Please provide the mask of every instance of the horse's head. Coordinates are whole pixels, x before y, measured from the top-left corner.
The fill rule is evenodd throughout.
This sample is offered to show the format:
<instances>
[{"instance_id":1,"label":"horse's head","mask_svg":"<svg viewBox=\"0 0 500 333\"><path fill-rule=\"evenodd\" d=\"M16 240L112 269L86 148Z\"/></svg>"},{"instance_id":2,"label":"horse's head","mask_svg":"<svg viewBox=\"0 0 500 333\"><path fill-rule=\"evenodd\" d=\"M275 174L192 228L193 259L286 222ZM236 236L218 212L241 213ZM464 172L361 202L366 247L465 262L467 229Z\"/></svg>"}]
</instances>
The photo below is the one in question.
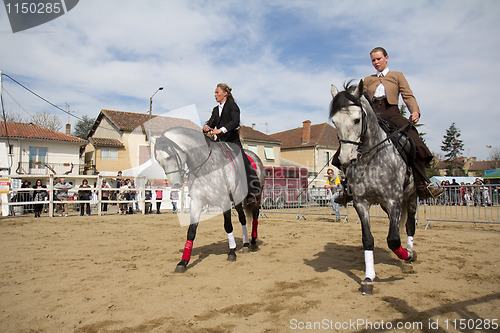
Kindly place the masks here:
<instances>
[{"instance_id":1,"label":"horse's head","mask_svg":"<svg viewBox=\"0 0 500 333\"><path fill-rule=\"evenodd\" d=\"M343 167L347 167L350 164L356 162L366 131L366 114L362 106L366 100L363 96L363 80L356 86L348 84L345 88L345 91L339 92L336 87L332 84L331 91L333 99L331 103L330 112L330 117L337 130L339 141L341 145L339 159Z\"/></svg>"},{"instance_id":2,"label":"horse's head","mask_svg":"<svg viewBox=\"0 0 500 333\"><path fill-rule=\"evenodd\" d=\"M155 149L155 156L157 160L163 168L170 186L174 188L181 188L183 184L186 175L185 166L187 158L186 154L185 154L175 142L165 137L156 138Z\"/></svg>"}]
</instances>

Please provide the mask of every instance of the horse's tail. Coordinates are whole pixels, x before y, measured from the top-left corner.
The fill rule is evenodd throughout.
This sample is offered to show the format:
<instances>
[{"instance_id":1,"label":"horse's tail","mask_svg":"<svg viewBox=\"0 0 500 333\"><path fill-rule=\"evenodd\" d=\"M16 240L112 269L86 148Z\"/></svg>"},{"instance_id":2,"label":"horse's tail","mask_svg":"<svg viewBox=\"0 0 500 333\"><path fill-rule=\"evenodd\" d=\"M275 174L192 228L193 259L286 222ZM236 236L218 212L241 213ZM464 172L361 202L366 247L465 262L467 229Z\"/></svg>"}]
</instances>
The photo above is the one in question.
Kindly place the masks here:
<instances>
[{"instance_id":1,"label":"horse's tail","mask_svg":"<svg viewBox=\"0 0 500 333\"><path fill-rule=\"evenodd\" d=\"M399 227L400 235L406 235L406 223L408 219L408 206L407 199L404 199L403 202L402 206L401 215L399 223Z\"/></svg>"}]
</instances>

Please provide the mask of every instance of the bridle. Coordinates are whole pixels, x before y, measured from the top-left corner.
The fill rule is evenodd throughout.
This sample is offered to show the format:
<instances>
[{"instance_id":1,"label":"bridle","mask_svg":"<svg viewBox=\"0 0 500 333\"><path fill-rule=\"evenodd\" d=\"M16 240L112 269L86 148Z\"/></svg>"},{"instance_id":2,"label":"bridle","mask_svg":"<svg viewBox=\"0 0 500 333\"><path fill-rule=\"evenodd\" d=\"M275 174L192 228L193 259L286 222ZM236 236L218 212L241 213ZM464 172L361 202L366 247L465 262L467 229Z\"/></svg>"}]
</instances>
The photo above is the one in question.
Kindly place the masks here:
<instances>
[{"instance_id":1,"label":"bridle","mask_svg":"<svg viewBox=\"0 0 500 333\"><path fill-rule=\"evenodd\" d=\"M177 151L183 151L176 143L169 139L170 143L166 149L167 155L175 157L175 161L177 169L171 171L165 172L165 175L176 173L180 174L181 179L186 179L189 175L194 173L196 175L202 166L207 162L210 157L212 153L212 150L210 146L208 157L207 155L206 159L197 166L186 171L184 167L182 160Z\"/></svg>"},{"instance_id":2,"label":"bridle","mask_svg":"<svg viewBox=\"0 0 500 333\"><path fill-rule=\"evenodd\" d=\"M361 102L361 97L357 98L350 94L346 94L346 97L356 106L360 107L361 111L361 133L358 141L346 140L338 138L340 144L344 143L356 145L358 152L359 157L361 153L362 146L364 142L367 130L367 118L366 113ZM386 136L386 138L382 140L373 146L366 150L365 155L366 155L384 143L390 140L405 129L398 128L397 130Z\"/></svg>"},{"instance_id":3,"label":"bridle","mask_svg":"<svg viewBox=\"0 0 500 333\"><path fill-rule=\"evenodd\" d=\"M347 140L341 139L339 137L339 143L344 143L353 144L358 146L358 151L362 148L360 147L363 143L366 133L367 129L366 114L360 100L349 94L346 94L346 97L354 104L351 104L360 107L361 111L361 133L359 137L358 141Z\"/></svg>"}]
</instances>

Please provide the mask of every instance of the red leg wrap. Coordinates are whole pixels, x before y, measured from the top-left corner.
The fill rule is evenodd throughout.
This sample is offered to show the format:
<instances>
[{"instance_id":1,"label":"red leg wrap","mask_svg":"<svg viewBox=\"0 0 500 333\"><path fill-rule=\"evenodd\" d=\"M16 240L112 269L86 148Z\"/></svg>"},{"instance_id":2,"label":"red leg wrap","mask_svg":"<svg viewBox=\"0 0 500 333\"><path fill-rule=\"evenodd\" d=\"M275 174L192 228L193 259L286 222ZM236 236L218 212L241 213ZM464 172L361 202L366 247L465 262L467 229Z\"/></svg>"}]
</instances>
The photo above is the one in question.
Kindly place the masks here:
<instances>
[{"instance_id":1,"label":"red leg wrap","mask_svg":"<svg viewBox=\"0 0 500 333\"><path fill-rule=\"evenodd\" d=\"M252 225L252 238L256 238L257 236L258 220L258 218L253 218Z\"/></svg>"},{"instance_id":2,"label":"red leg wrap","mask_svg":"<svg viewBox=\"0 0 500 333\"><path fill-rule=\"evenodd\" d=\"M396 250L393 250L393 252L397 255L399 259L404 260L408 259L409 256L408 251L401 246Z\"/></svg>"},{"instance_id":3,"label":"red leg wrap","mask_svg":"<svg viewBox=\"0 0 500 333\"><path fill-rule=\"evenodd\" d=\"M193 241L189 240L187 240L185 244L184 250L183 252L182 259L185 259L186 261L190 261L190 259L192 251L193 245Z\"/></svg>"}]
</instances>

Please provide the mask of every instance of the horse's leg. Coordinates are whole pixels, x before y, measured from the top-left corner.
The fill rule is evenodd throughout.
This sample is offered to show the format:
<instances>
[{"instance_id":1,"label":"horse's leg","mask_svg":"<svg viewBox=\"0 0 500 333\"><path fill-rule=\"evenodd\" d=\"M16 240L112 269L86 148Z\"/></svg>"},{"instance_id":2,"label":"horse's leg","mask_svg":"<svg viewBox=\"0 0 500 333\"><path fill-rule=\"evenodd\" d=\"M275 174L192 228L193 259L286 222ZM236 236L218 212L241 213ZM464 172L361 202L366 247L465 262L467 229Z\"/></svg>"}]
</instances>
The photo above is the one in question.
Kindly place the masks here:
<instances>
[{"instance_id":1,"label":"horse's leg","mask_svg":"<svg viewBox=\"0 0 500 333\"><path fill-rule=\"evenodd\" d=\"M412 194L412 196L408 200L407 207L407 219L406 223L407 241L407 249L409 256L408 261L417 261L417 255L413 248L414 237L416 229L416 219L415 219L417 207L417 199L416 194Z\"/></svg>"},{"instance_id":2,"label":"horse's leg","mask_svg":"<svg viewBox=\"0 0 500 333\"><path fill-rule=\"evenodd\" d=\"M399 259L406 260L409 258L408 251L401 246L401 242L399 228L399 224L401 216L401 209L402 211L401 205L394 204L389 207L386 207L388 212L390 224L389 227L389 231L387 239L388 247L397 255ZM402 202L398 200L394 200L394 202Z\"/></svg>"},{"instance_id":3,"label":"horse's leg","mask_svg":"<svg viewBox=\"0 0 500 333\"><path fill-rule=\"evenodd\" d=\"M190 224L188 228L187 236L187 240L185 244L183 253L181 261L177 265L174 271L176 273L184 273L190 260L193 246L193 243L196 236L196 233L199 222L199 217L202 209L193 209L192 205L190 219Z\"/></svg>"},{"instance_id":4,"label":"horse's leg","mask_svg":"<svg viewBox=\"0 0 500 333\"><path fill-rule=\"evenodd\" d=\"M229 209L223 213L224 219L224 227L228 237L229 248L230 250L229 251L227 260L232 262L236 261L236 252L235 254L236 244L235 239L233 233L233 228L231 220L231 210Z\"/></svg>"},{"instance_id":5,"label":"horse's leg","mask_svg":"<svg viewBox=\"0 0 500 333\"><path fill-rule=\"evenodd\" d=\"M354 201L354 206L357 212L361 222L362 232L362 239L364 251L365 267L365 279L361 283L361 291L363 295L369 295L373 294L373 281L376 276L374 266L373 252L374 248L374 239L371 233L370 227L369 214L369 206L368 202L358 202Z\"/></svg>"},{"instance_id":6,"label":"horse's leg","mask_svg":"<svg viewBox=\"0 0 500 333\"><path fill-rule=\"evenodd\" d=\"M256 203L255 203L252 208L252 232L251 237L252 235L251 244L252 250L258 250L257 240L258 234L257 229L258 231L258 221L259 213L260 201Z\"/></svg>"},{"instance_id":7,"label":"horse's leg","mask_svg":"<svg viewBox=\"0 0 500 333\"><path fill-rule=\"evenodd\" d=\"M247 254L250 250L249 249L249 240L245 213L243 209L243 203L239 203L239 204L235 206L235 208L238 214L239 220L242 226L242 231L243 247L242 252Z\"/></svg>"}]
</instances>

